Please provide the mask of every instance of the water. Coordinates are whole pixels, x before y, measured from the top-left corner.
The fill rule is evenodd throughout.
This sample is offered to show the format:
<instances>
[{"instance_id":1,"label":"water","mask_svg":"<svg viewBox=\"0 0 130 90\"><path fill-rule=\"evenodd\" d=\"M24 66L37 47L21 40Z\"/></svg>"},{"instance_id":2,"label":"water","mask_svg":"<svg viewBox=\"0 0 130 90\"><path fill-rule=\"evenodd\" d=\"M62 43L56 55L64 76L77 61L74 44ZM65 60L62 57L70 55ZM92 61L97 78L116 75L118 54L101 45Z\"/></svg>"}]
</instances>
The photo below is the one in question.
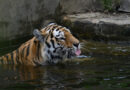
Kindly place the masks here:
<instances>
[{"instance_id":1,"label":"water","mask_svg":"<svg viewBox=\"0 0 130 90\"><path fill-rule=\"evenodd\" d=\"M71 61L72 62L67 62L63 64L56 65L50 66L43 66L37 67L18 65L20 66L8 65L0 65L0 90L130 90L130 46L126 45L108 44L96 42L89 42L83 41L84 43L82 57L78 57L78 58ZM7 52L2 49L0 52Z\"/></svg>"}]
</instances>

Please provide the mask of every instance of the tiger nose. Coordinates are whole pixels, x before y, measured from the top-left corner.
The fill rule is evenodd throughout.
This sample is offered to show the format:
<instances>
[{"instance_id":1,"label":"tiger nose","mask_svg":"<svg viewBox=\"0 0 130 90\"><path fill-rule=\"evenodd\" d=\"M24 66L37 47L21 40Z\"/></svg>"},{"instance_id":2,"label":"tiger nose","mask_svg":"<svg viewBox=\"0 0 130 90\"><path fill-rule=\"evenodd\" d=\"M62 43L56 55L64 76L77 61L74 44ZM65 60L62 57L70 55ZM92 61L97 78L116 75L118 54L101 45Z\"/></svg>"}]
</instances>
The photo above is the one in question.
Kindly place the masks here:
<instances>
[{"instance_id":1,"label":"tiger nose","mask_svg":"<svg viewBox=\"0 0 130 90\"><path fill-rule=\"evenodd\" d=\"M80 46L79 45L79 43L74 43L73 45L76 47Z\"/></svg>"}]
</instances>

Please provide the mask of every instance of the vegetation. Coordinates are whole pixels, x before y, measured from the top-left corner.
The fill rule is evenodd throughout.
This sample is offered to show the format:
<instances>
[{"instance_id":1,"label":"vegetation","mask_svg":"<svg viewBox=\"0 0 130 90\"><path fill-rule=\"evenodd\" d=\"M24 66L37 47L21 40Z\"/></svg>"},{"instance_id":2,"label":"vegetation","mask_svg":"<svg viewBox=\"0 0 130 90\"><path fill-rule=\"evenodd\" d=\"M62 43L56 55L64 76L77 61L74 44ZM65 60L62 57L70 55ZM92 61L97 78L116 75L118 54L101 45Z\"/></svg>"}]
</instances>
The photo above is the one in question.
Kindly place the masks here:
<instances>
[{"instance_id":1,"label":"vegetation","mask_svg":"<svg viewBox=\"0 0 130 90\"><path fill-rule=\"evenodd\" d=\"M102 0L102 4L103 4L105 10L108 11L115 11L118 6L119 6L120 2L120 0Z\"/></svg>"}]
</instances>

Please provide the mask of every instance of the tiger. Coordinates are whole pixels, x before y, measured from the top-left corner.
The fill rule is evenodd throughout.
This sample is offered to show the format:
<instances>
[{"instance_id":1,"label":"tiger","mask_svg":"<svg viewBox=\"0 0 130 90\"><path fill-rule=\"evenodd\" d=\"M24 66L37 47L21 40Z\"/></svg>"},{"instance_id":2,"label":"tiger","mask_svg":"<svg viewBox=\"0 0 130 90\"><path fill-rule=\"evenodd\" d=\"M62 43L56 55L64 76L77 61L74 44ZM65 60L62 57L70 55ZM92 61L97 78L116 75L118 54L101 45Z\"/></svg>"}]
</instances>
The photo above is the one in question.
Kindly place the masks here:
<instances>
[{"instance_id":1,"label":"tiger","mask_svg":"<svg viewBox=\"0 0 130 90\"><path fill-rule=\"evenodd\" d=\"M34 36L29 40L24 43L17 49L12 52L5 55L1 57L0 58L0 63L5 64L13 64L18 65L16 64L31 65L35 66L39 65L54 64L56 64L65 61L67 59L71 59L75 57L80 55L81 54L80 43L78 39L71 34L70 29L69 29L61 25L59 25L55 23L51 23L47 25L40 30L38 29L34 29L33 34Z\"/></svg>"}]
</instances>

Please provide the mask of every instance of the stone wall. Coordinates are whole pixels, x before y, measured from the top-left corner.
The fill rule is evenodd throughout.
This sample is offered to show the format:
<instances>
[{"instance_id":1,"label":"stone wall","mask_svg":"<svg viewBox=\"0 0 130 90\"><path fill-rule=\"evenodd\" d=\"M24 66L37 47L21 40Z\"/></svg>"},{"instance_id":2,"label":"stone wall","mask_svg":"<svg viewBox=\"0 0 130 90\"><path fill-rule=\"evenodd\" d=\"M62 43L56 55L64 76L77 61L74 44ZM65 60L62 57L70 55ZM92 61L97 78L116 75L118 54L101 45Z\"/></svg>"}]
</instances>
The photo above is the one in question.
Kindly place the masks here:
<instances>
[{"instance_id":1,"label":"stone wall","mask_svg":"<svg viewBox=\"0 0 130 90\"><path fill-rule=\"evenodd\" d=\"M59 2L59 0L0 0L0 40L6 40L13 39L21 37L25 37L31 34L33 29L41 27L42 22L43 22L50 17L49 16L54 14L55 12L55 10Z\"/></svg>"},{"instance_id":2,"label":"stone wall","mask_svg":"<svg viewBox=\"0 0 130 90\"><path fill-rule=\"evenodd\" d=\"M103 0L0 0L0 41L3 40L10 40L18 38L25 37L32 34L33 29L36 28L41 28L45 22L51 19L55 19L55 20L63 14L71 14L80 13L84 13L92 11L103 11L104 9L103 4L100 2ZM126 4L121 4L123 8ZM125 2L126 3L130 0L124 0ZM122 11L126 11L124 10L122 9ZM127 6L129 7L128 4ZM121 11L121 6L120 9ZM123 1L122 3L124 3Z\"/></svg>"},{"instance_id":3,"label":"stone wall","mask_svg":"<svg viewBox=\"0 0 130 90\"><path fill-rule=\"evenodd\" d=\"M90 11L103 11L103 7L101 1L102 0L61 0L60 4L62 7L63 12L67 13L68 14L82 13Z\"/></svg>"}]
</instances>

